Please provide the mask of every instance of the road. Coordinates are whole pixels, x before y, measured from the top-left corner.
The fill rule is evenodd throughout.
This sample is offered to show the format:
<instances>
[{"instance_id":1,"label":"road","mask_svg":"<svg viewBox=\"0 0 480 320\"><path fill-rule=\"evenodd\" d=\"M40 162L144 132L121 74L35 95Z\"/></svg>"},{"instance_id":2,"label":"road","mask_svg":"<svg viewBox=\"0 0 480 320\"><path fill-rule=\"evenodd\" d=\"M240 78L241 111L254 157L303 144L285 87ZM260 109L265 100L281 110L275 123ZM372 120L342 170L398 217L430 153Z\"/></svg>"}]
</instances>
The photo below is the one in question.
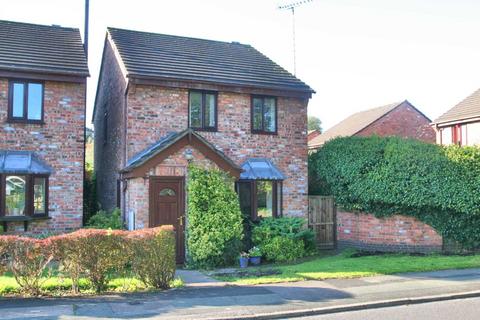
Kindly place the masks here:
<instances>
[{"instance_id":1,"label":"road","mask_svg":"<svg viewBox=\"0 0 480 320\"><path fill-rule=\"evenodd\" d=\"M458 320L476 320L480 319L480 298L469 298L471 299L452 300L412 305L365 310L315 316L296 318L294 319L313 320L401 320Z\"/></svg>"}]
</instances>

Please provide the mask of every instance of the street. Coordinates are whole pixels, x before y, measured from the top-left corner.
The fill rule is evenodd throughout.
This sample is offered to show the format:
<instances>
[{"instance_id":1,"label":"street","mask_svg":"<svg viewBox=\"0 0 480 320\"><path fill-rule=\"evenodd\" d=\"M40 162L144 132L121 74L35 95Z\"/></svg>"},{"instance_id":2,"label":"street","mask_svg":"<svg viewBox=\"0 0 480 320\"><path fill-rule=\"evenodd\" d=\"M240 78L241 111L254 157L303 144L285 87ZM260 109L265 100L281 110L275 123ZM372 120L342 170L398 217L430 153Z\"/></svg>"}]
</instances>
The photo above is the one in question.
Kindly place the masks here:
<instances>
[{"instance_id":1,"label":"street","mask_svg":"<svg viewBox=\"0 0 480 320\"><path fill-rule=\"evenodd\" d=\"M476 320L480 318L480 298L471 298L467 299L452 300L428 303L375 309L347 312L325 315L298 318L298 319L311 320L374 320L414 320L418 319L425 320L454 320L458 319L465 320Z\"/></svg>"}]
</instances>

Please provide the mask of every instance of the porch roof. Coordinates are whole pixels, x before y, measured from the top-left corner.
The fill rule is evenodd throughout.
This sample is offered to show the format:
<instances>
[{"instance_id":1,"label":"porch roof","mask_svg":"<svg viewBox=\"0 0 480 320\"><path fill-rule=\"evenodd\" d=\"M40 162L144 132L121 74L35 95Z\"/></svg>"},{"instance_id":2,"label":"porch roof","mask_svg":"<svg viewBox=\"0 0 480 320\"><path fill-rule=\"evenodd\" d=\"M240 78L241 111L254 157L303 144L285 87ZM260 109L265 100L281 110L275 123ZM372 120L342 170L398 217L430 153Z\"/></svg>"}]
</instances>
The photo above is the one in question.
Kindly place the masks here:
<instances>
[{"instance_id":1,"label":"porch roof","mask_svg":"<svg viewBox=\"0 0 480 320\"><path fill-rule=\"evenodd\" d=\"M286 179L285 175L268 159L264 158L249 158L242 166L243 171L240 176L240 179L245 180L282 180Z\"/></svg>"},{"instance_id":2,"label":"porch roof","mask_svg":"<svg viewBox=\"0 0 480 320\"><path fill-rule=\"evenodd\" d=\"M16 151L0 150L0 173L21 174L52 174L52 169L35 155L35 153L31 151Z\"/></svg>"}]
</instances>

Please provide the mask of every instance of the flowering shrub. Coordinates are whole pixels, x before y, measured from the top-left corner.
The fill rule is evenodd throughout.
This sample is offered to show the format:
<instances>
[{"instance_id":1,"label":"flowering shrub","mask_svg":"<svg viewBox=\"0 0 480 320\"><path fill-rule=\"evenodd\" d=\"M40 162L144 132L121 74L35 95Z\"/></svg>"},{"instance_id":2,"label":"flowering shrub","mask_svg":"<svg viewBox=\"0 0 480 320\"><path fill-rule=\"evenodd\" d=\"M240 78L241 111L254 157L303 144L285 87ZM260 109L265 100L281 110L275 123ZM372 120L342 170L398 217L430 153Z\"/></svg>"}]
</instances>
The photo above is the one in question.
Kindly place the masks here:
<instances>
[{"instance_id":1,"label":"flowering shrub","mask_svg":"<svg viewBox=\"0 0 480 320\"><path fill-rule=\"evenodd\" d=\"M130 262L133 273L147 286L164 289L168 288L175 275L175 261L176 257L175 244L175 235L172 226L164 226L156 228L139 230L128 233Z\"/></svg>"},{"instance_id":2,"label":"flowering shrub","mask_svg":"<svg viewBox=\"0 0 480 320\"><path fill-rule=\"evenodd\" d=\"M0 255L2 258L2 266L12 272L15 279L19 285L23 293L31 295L36 295L40 293L40 286L46 279L44 275L48 265L54 257L52 243L50 239L42 239L44 240L15 236L0 236Z\"/></svg>"}]
</instances>

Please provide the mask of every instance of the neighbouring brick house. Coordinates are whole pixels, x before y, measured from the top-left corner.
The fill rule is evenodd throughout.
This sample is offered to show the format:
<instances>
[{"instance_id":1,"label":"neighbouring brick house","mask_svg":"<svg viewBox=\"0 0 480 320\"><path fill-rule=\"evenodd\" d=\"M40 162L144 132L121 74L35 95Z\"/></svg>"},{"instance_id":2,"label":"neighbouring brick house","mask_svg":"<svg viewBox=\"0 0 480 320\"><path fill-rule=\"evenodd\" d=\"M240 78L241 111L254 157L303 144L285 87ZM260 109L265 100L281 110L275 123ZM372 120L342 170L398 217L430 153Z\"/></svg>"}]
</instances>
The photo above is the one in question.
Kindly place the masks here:
<instances>
[{"instance_id":1,"label":"neighbouring brick house","mask_svg":"<svg viewBox=\"0 0 480 320\"><path fill-rule=\"evenodd\" d=\"M462 146L471 146L480 144L480 89L479 89L469 96L435 120L432 124L436 132L436 140L438 144L445 145L456 144Z\"/></svg>"},{"instance_id":2,"label":"neighbouring brick house","mask_svg":"<svg viewBox=\"0 0 480 320\"><path fill-rule=\"evenodd\" d=\"M95 168L97 176L99 200L104 210L120 207L130 230L163 224L173 224L177 230L178 261L183 261L187 167L189 163L224 170L236 178L242 211L253 216L306 215L308 206L307 159L307 105L313 90L249 45L108 28L104 48L93 118L95 129Z\"/></svg>"},{"instance_id":3,"label":"neighbouring brick house","mask_svg":"<svg viewBox=\"0 0 480 320\"><path fill-rule=\"evenodd\" d=\"M83 176L86 79L89 75L85 53L78 29L66 28L5 21L0 21L0 214L0 221L6 231L38 233L45 232L63 232L82 227L83 195Z\"/></svg>"},{"instance_id":4,"label":"neighbouring brick house","mask_svg":"<svg viewBox=\"0 0 480 320\"><path fill-rule=\"evenodd\" d=\"M406 100L399 103L395 103L355 113L313 139L309 140L308 147L312 150L319 148L326 142L336 137L355 136L368 136L372 135L385 136L398 136L408 138L413 138L433 143L435 142L435 133L430 124L431 120Z\"/></svg>"}]
</instances>

